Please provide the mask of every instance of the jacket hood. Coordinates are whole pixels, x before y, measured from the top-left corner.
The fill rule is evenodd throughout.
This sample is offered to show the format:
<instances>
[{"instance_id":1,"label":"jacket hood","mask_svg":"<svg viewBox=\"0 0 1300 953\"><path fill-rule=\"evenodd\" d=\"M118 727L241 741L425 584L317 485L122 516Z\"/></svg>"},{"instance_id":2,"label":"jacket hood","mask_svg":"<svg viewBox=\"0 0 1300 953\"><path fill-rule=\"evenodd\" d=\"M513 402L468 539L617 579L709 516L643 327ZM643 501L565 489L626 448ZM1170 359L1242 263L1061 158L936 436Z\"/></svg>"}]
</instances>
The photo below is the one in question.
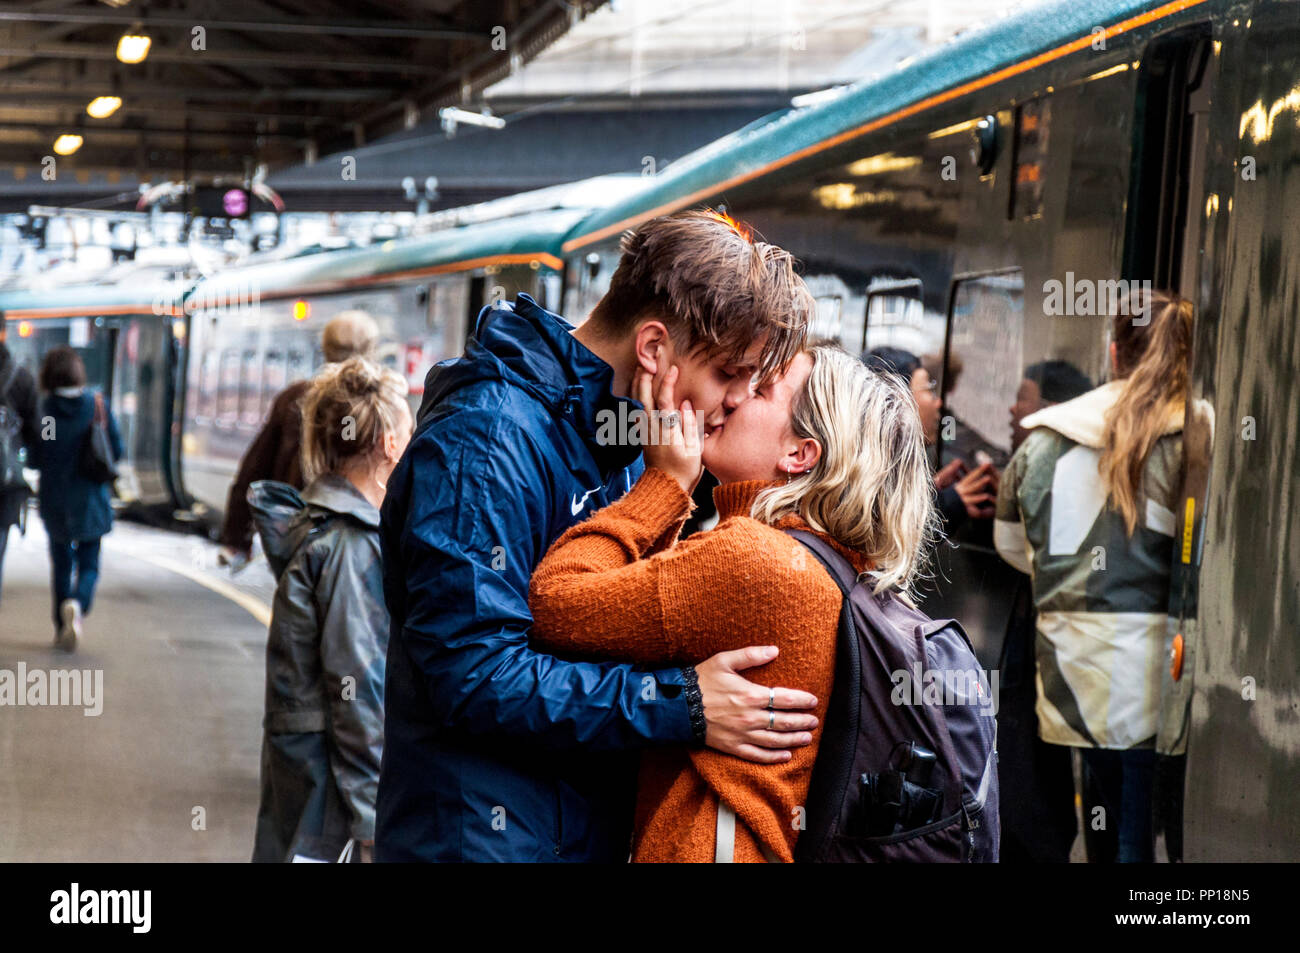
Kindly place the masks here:
<instances>
[{"instance_id":1,"label":"jacket hood","mask_svg":"<svg viewBox=\"0 0 1300 953\"><path fill-rule=\"evenodd\" d=\"M302 493L304 503L335 514L349 516L367 526L378 529L380 522L380 513L351 482L336 474L324 474L311 483Z\"/></svg>"},{"instance_id":2,"label":"jacket hood","mask_svg":"<svg viewBox=\"0 0 1300 953\"><path fill-rule=\"evenodd\" d=\"M340 515L352 518L366 526L377 529L380 521L378 510L345 479L333 474L325 474L314 481L301 493L290 485L274 481L258 481L251 484L247 496L253 522L261 539L268 563L278 580L313 528L320 523L324 515Z\"/></svg>"},{"instance_id":3,"label":"jacket hood","mask_svg":"<svg viewBox=\"0 0 1300 953\"><path fill-rule=\"evenodd\" d=\"M454 391L471 384L486 381L500 381L523 390L558 416L566 416L579 431L604 471L627 466L639 453L639 449L602 444L595 439L602 410L618 415L621 402L629 405L626 413L641 406L638 402L612 395L613 369L573 337L574 326L538 305L528 294L519 294L513 303L500 302L481 311L463 357L434 366L429 372L418 420L423 423L429 410Z\"/></svg>"},{"instance_id":4,"label":"jacket hood","mask_svg":"<svg viewBox=\"0 0 1300 953\"><path fill-rule=\"evenodd\" d=\"M46 396L47 405L53 415L64 417L75 417L81 413L88 399L93 399L94 392L87 388L74 395L67 395L55 393L51 393Z\"/></svg>"},{"instance_id":5,"label":"jacket hood","mask_svg":"<svg viewBox=\"0 0 1300 953\"><path fill-rule=\"evenodd\" d=\"M1122 389L1123 381L1112 381L1068 401L1045 408L1023 418L1020 425L1027 431L1041 426L1050 429L1081 445L1096 449L1104 448L1105 416L1116 402ZM1180 405L1169 412L1161 436L1180 432L1184 428L1184 407Z\"/></svg>"}]
</instances>

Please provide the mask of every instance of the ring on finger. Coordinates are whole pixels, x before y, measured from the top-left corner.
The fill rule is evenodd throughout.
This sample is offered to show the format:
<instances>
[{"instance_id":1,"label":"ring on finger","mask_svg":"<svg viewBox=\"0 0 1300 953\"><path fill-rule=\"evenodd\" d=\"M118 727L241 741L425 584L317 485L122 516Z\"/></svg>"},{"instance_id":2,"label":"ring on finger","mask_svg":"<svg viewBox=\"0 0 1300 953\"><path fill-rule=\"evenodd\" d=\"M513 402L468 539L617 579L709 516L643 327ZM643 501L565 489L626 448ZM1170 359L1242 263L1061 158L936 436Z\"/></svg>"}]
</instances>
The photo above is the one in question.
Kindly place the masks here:
<instances>
[{"instance_id":1,"label":"ring on finger","mask_svg":"<svg viewBox=\"0 0 1300 953\"><path fill-rule=\"evenodd\" d=\"M769 711L769 730L774 730L775 724L775 711Z\"/></svg>"},{"instance_id":2,"label":"ring on finger","mask_svg":"<svg viewBox=\"0 0 1300 953\"><path fill-rule=\"evenodd\" d=\"M661 412L661 422L662 426L668 429L674 429L680 426L681 420L681 412L675 411Z\"/></svg>"}]
</instances>

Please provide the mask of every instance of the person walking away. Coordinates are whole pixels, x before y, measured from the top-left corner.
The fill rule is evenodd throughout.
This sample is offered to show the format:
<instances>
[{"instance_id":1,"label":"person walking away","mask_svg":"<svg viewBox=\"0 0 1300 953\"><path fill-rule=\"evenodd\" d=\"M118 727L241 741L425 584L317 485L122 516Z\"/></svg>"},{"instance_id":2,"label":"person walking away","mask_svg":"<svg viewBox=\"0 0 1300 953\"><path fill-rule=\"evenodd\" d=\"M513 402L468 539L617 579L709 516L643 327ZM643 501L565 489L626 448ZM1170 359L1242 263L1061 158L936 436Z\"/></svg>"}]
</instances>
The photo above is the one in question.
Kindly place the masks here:
<instances>
[{"instance_id":1,"label":"person walking away","mask_svg":"<svg viewBox=\"0 0 1300 953\"><path fill-rule=\"evenodd\" d=\"M1182 482L1184 421L1193 312L1190 302L1172 293L1139 291L1124 301L1112 321L1111 381L1076 398L1027 416L1020 423L1029 433L1007 468L1000 490L993 536L1000 555L1031 578L1037 619L1037 716L1043 741L1080 748L1085 778L1105 799L1104 824L1118 828L1118 861L1143 863L1154 859L1151 801L1161 673L1172 640L1167 619L1177 504Z\"/></svg>"},{"instance_id":2,"label":"person walking away","mask_svg":"<svg viewBox=\"0 0 1300 953\"><path fill-rule=\"evenodd\" d=\"M252 861L333 860L352 842L364 861L371 857L383 736L384 676L389 627L379 558L379 512L389 475L408 442L412 427L404 377L367 359L356 357L329 366L316 375L302 401L302 471L309 482L301 496L287 484L259 480L250 488L249 503L269 561L278 578L267 647L266 700L261 768L261 795Z\"/></svg>"},{"instance_id":3,"label":"person walking away","mask_svg":"<svg viewBox=\"0 0 1300 953\"><path fill-rule=\"evenodd\" d=\"M220 563L238 568L245 564L250 556L254 528L247 498L248 489L254 481L269 480L287 484L301 491L305 484L300 464L301 420L300 403L311 382L310 377L290 383L274 400L264 425L246 451L230 489L220 535ZM358 356L372 356L380 332L374 319L364 311L350 310L340 313L328 322L322 332L321 345L327 366Z\"/></svg>"},{"instance_id":4,"label":"person walking away","mask_svg":"<svg viewBox=\"0 0 1300 953\"><path fill-rule=\"evenodd\" d=\"M5 344L5 323L0 319L0 595L2 595L3 567L10 527L17 524L25 525L22 519L31 490L22 475L23 464L30 466L38 436L38 397L36 383L29 371L19 365Z\"/></svg>"},{"instance_id":5,"label":"person walking away","mask_svg":"<svg viewBox=\"0 0 1300 953\"><path fill-rule=\"evenodd\" d=\"M53 613L57 646L71 652L82 635L83 620L91 610L99 575L101 540L112 528L111 483L95 480L83 470L83 449L92 427L104 426L114 462L121 459L123 451L117 423L103 395L86 387L86 372L81 357L70 346L58 346L45 355L40 371L40 387L45 395L41 409L42 424L34 461L40 472L38 496L39 512L47 533L52 570Z\"/></svg>"}]
</instances>

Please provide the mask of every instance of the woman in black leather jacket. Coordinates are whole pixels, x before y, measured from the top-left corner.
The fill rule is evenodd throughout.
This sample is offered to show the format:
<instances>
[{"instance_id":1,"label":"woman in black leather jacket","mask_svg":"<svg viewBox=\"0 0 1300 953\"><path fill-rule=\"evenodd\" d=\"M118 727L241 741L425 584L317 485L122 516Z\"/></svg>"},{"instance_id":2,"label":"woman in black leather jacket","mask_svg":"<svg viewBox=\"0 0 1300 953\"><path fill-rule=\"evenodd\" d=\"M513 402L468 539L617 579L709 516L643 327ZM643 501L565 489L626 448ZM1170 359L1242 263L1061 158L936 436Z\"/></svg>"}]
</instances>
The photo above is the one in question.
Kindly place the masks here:
<instances>
[{"instance_id":1,"label":"woman in black leather jacket","mask_svg":"<svg viewBox=\"0 0 1300 953\"><path fill-rule=\"evenodd\" d=\"M403 377L364 358L354 358L323 370L303 399L302 467L308 483L301 496L289 485L264 480L252 485L247 496L270 564L278 578L268 642L261 799L253 861L332 860L354 844L361 859L369 859L383 740L383 696L389 621L383 596L378 527L387 478L404 450L413 426Z\"/></svg>"}]
</instances>

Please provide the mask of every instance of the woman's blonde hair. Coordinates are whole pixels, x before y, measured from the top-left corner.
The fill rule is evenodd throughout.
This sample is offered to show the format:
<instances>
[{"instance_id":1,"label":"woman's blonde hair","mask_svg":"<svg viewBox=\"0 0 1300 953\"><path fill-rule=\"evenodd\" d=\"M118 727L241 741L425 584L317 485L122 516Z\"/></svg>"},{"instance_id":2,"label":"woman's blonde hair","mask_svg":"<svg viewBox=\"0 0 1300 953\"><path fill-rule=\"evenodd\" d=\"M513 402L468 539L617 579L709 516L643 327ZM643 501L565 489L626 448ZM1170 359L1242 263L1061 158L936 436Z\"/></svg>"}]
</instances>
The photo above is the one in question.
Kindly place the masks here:
<instances>
[{"instance_id":1,"label":"woman's blonde hair","mask_svg":"<svg viewBox=\"0 0 1300 953\"><path fill-rule=\"evenodd\" d=\"M1124 380L1120 393L1106 417L1099 468L1108 499L1122 517L1130 537L1138 524L1138 492L1149 454L1164 433L1169 416L1182 413L1186 400L1193 319L1192 302L1171 292L1155 291L1148 294L1139 290L1126 303L1126 307L1113 318L1112 339L1115 344L1119 378ZM1134 319L1140 315L1147 319L1140 323Z\"/></svg>"},{"instance_id":2,"label":"woman's blonde hair","mask_svg":"<svg viewBox=\"0 0 1300 953\"><path fill-rule=\"evenodd\" d=\"M301 403L302 421L301 461L305 481L310 482L325 473L338 473L347 461L372 450L401 425L401 407L405 401L407 383L401 375L365 357L354 357L340 363L326 365L316 376Z\"/></svg>"},{"instance_id":3,"label":"woman's blonde hair","mask_svg":"<svg viewBox=\"0 0 1300 953\"><path fill-rule=\"evenodd\" d=\"M837 346L818 345L807 350L814 363L804 387L791 404L791 428L797 437L817 439L823 451L815 467L786 484L761 491L752 508L752 517L772 525L788 514L796 514L815 530L826 533L842 545L869 557L875 567L867 572L877 593L893 587L908 597L917 578L921 576L938 529L932 476L926 456L922 424L911 392L891 376L876 373Z\"/></svg>"}]
</instances>

